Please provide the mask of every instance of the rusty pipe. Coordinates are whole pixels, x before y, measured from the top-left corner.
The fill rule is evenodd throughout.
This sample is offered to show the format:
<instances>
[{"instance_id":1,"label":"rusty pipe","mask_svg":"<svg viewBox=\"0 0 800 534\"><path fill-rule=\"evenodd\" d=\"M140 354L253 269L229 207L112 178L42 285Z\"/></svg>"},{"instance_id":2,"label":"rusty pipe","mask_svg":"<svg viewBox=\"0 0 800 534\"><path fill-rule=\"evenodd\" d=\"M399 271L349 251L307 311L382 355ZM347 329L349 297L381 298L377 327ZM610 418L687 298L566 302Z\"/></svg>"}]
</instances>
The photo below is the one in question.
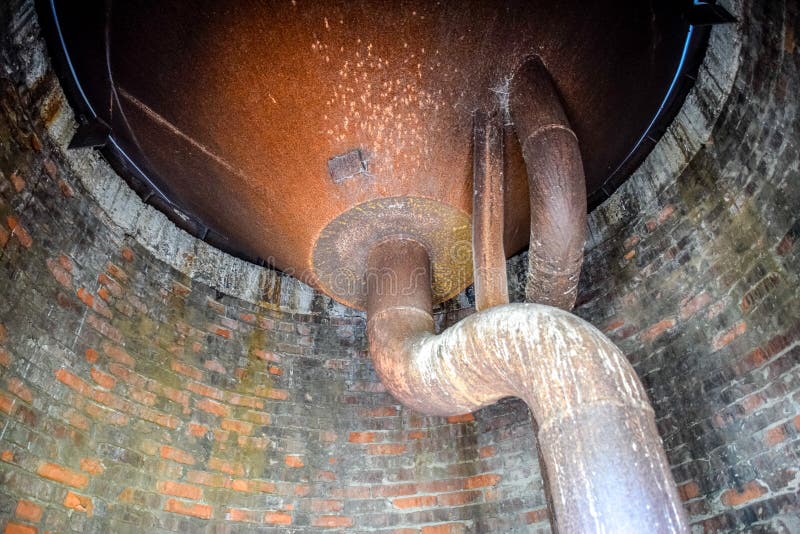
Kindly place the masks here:
<instances>
[{"instance_id":1,"label":"rusty pipe","mask_svg":"<svg viewBox=\"0 0 800 534\"><path fill-rule=\"evenodd\" d=\"M530 58L518 69L510 83L509 110L522 150L528 174L530 206L530 242L528 256L528 274L526 288L526 301L550 305L569 310L574 306L583 257L583 249L586 236L586 189L582 161L577 138L570 125L556 88L546 68L538 58Z\"/></svg>"},{"instance_id":2,"label":"rusty pipe","mask_svg":"<svg viewBox=\"0 0 800 534\"><path fill-rule=\"evenodd\" d=\"M503 132L497 113L488 114L478 111L473 116L473 209L472 222L473 268L476 310L478 311L509 302L506 267L506 258L503 241L504 211Z\"/></svg>"},{"instance_id":3,"label":"rusty pipe","mask_svg":"<svg viewBox=\"0 0 800 534\"><path fill-rule=\"evenodd\" d=\"M371 358L384 385L404 405L426 414L451 415L472 411L508 396L518 396L528 404L534 419L557 531L563 533L612 532L687 532L686 522L644 389L629 362L612 342L588 323L570 313L545 305L520 303L496 306L468 317L436 336L431 310L429 261L425 247L414 241L400 238L376 244L369 253L367 328Z\"/></svg>"}]
</instances>

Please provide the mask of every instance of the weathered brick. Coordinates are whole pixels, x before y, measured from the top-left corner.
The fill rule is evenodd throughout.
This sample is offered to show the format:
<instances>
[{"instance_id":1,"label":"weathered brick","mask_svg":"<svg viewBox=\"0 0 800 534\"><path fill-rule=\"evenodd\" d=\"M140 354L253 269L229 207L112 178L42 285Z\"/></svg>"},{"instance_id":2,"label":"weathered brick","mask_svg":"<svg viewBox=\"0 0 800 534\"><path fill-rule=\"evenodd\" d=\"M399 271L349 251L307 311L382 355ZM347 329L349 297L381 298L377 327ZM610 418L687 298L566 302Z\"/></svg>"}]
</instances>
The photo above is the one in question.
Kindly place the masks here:
<instances>
[{"instance_id":1,"label":"weathered brick","mask_svg":"<svg viewBox=\"0 0 800 534\"><path fill-rule=\"evenodd\" d=\"M44 462L37 469L37 474L45 478L70 486L78 488L85 488L88 484L89 478L85 475L54 463Z\"/></svg>"},{"instance_id":2,"label":"weathered brick","mask_svg":"<svg viewBox=\"0 0 800 534\"><path fill-rule=\"evenodd\" d=\"M37 523L41 520L43 513L42 507L30 501L24 500L19 500L15 510L15 516L20 519L28 522Z\"/></svg>"},{"instance_id":3,"label":"weathered brick","mask_svg":"<svg viewBox=\"0 0 800 534\"><path fill-rule=\"evenodd\" d=\"M64 499L63 504L66 507L76 511L84 513L88 516L91 516L93 512L93 502L91 498L87 496L76 494L70 491L68 491Z\"/></svg>"},{"instance_id":4,"label":"weathered brick","mask_svg":"<svg viewBox=\"0 0 800 534\"><path fill-rule=\"evenodd\" d=\"M315 517L312 521L312 526L318 527L335 528L347 528L353 526L353 518L348 516L328 515L322 515L324 516Z\"/></svg>"},{"instance_id":5,"label":"weathered brick","mask_svg":"<svg viewBox=\"0 0 800 534\"><path fill-rule=\"evenodd\" d=\"M165 511L194 517L202 519L211 519L213 514L211 506L197 503L186 503L173 499L168 499L163 507Z\"/></svg>"},{"instance_id":6,"label":"weathered brick","mask_svg":"<svg viewBox=\"0 0 800 534\"><path fill-rule=\"evenodd\" d=\"M169 495L186 499L197 500L202 498L202 489L192 485L178 482L163 480L157 482L156 488L158 492L165 495Z\"/></svg>"}]
</instances>

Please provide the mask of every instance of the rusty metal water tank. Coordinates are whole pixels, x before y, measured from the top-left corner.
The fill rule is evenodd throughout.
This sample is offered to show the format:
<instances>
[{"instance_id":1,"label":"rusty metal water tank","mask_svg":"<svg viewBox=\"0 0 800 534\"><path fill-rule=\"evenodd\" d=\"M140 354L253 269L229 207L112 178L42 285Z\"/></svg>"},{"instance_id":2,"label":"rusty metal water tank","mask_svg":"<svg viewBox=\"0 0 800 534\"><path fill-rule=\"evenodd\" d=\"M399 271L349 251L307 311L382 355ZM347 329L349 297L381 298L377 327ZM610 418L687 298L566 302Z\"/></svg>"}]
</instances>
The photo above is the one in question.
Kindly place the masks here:
<instances>
[{"instance_id":1,"label":"rusty metal water tank","mask_svg":"<svg viewBox=\"0 0 800 534\"><path fill-rule=\"evenodd\" d=\"M692 2L658 1L601 2L526 0L441 2L427 1L259 1L41 0L37 3L65 90L82 123L75 140L77 146L98 146L139 193L187 230L225 250L287 271L347 304L363 308L359 287L350 287L350 276L358 278L366 243L394 233L410 232L426 243L433 261L434 301L453 296L470 283L469 221L472 199L472 114L477 110L506 110L510 75L528 56L538 55L550 71L581 146L590 208L608 196L647 154L681 104L701 59L708 33L691 22ZM515 254L527 247L529 218L526 173L510 120L506 130L506 253Z\"/></svg>"}]
</instances>

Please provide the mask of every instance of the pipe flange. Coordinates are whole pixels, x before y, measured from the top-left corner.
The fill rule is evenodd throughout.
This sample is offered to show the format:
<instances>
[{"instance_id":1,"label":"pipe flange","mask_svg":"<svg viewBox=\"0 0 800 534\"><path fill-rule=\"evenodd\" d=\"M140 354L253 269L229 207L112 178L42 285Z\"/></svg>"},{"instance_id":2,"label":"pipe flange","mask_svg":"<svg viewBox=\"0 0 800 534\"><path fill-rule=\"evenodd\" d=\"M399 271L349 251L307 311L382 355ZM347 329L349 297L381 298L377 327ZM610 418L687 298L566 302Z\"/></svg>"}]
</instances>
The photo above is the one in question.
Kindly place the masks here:
<instances>
[{"instance_id":1,"label":"pipe flange","mask_svg":"<svg viewBox=\"0 0 800 534\"><path fill-rule=\"evenodd\" d=\"M472 260L471 223L469 215L447 204L421 197L391 197L367 201L339 215L322 230L314 245L312 263L319 288L343 304L364 311L367 303L367 288L365 280L369 250L378 242L395 237L401 237L416 240L426 248L431 262L433 304L440 303L455 296L472 283Z\"/></svg>"}]
</instances>

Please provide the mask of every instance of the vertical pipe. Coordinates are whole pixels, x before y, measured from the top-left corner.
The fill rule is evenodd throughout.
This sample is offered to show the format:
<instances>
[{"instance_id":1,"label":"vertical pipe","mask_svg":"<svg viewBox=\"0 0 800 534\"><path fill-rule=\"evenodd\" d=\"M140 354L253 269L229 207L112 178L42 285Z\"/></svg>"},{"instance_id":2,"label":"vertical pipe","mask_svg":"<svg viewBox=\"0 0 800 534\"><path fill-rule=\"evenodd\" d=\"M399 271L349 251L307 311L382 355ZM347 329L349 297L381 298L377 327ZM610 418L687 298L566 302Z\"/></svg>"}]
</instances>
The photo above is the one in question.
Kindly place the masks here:
<instances>
[{"instance_id":1,"label":"vertical pipe","mask_svg":"<svg viewBox=\"0 0 800 534\"><path fill-rule=\"evenodd\" d=\"M528 173L531 221L528 274L526 289L526 301L546 304L570 310L574 305L583 257L583 250L586 233L586 193L582 162L577 137L571 128L554 84L547 70L538 58L531 58L519 68L511 82L509 106L512 118L522 149Z\"/></svg>"},{"instance_id":2,"label":"vertical pipe","mask_svg":"<svg viewBox=\"0 0 800 534\"><path fill-rule=\"evenodd\" d=\"M482 112L476 112L473 118L473 217L472 228L474 284L476 305L478 311L509 302L506 267L506 259L503 241L504 209L503 166L503 133L498 114L494 113L488 115Z\"/></svg>"}]
</instances>

